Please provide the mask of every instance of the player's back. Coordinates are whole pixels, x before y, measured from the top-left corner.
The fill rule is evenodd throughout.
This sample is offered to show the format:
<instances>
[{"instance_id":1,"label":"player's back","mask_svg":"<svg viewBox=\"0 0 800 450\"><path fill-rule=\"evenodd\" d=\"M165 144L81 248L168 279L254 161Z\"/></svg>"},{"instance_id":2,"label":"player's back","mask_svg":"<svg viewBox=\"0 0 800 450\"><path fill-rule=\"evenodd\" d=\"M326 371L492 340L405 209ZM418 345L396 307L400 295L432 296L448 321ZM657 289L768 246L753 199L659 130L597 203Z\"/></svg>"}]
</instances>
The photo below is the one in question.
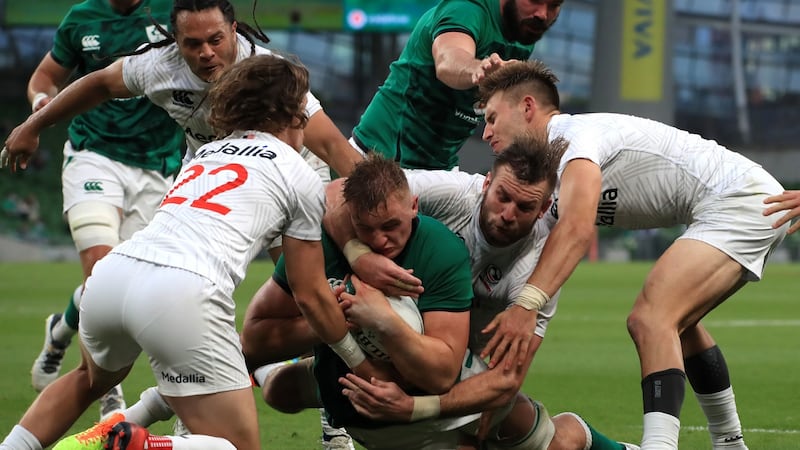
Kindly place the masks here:
<instances>
[{"instance_id":1,"label":"player's back","mask_svg":"<svg viewBox=\"0 0 800 450\"><path fill-rule=\"evenodd\" d=\"M295 150L273 136L265 133L245 132L235 137L213 142L201 147L195 158L185 165L151 223L113 251L156 263L186 269L233 288L244 277L247 266L266 243L284 233L300 239L319 239L321 217L323 209L323 189L320 179Z\"/></svg>"},{"instance_id":2,"label":"player's back","mask_svg":"<svg viewBox=\"0 0 800 450\"><path fill-rule=\"evenodd\" d=\"M551 137L563 136L571 143L562 159L559 174L564 170L566 164L573 159L588 159L599 165L602 171L602 188L596 224L628 228L649 228L669 226L690 222L694 206L702 199L739 189L745 179L743 175L759 165L739 154L729 150L715 142L662 123L639 117L605 113L574 115L562 114L552 117L548 130ZM557 215L557 202L550 211ZM560 184L555 191L557 199Z\"/></svg>"}]
</instances>

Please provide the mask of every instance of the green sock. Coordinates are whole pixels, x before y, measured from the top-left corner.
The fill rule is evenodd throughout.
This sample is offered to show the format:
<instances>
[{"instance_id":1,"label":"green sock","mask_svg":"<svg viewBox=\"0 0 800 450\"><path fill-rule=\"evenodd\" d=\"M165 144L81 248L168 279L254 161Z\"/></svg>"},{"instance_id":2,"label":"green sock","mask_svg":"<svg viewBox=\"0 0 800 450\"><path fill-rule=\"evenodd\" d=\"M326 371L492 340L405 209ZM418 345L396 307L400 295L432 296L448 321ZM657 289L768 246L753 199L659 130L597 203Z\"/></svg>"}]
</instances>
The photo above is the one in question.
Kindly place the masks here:
<instances>
[{"instance_id":1,"label":"green sock","mask_svg":"<svg viewBox=\"0 0 800 450\"><path fill-rule=\"evenodd\" d=\"M64 313L63 320L68 326L74 330L77 330L79 325L79 311L75 305L74 300L74 294L70 298L70 300Z\"/></svg>"},{"instance_id":2,"label":"green sock","mask_svg":"<svg viewBox=\"0 0 800 450\"><path fill-rule=\"evenodd\" d=\"M592 444L589 450L625 450L625 446L616 441L610 439L596 430L590 425L586 423L591 433L592 439Z\"/></svg>"}]
</instances>

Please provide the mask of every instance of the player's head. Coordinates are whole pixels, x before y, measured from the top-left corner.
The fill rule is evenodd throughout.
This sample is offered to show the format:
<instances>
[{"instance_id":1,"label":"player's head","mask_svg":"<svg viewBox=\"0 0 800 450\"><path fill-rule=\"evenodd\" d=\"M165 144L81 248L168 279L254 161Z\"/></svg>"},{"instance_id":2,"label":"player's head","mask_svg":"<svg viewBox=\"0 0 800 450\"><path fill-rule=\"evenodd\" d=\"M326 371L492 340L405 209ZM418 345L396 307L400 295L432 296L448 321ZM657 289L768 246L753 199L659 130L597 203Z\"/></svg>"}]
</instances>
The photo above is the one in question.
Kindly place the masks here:
<instances>
[{"instance_id":1,"label":"player's head","mask_svg":"<svg viewBox=\"0 0 800 450\"><path fill-rule=\"evenodd\" d=\"M400 254L411 236L413 223L418 211L417 197L412 195L405 174L396 162L386 159L375 153L371 153L364 161L359 162L344 183L343 194L357 237L375 252L391 258Z\"/></svg>"},{"instance_id":2,"label":"player's head","mask_svg":"<svg viewBox=\"0 0 800 450\"><path fill-rule=\"evenodd\" d=\"M508 38L526 45L532 44L538 41L544 34L556 21L560 12L564 0L501 0L501 11L504 33Z\"/></svg>"},{"instance_id":3,"label":"player's head","mask_svg":"<svg viewBox=\"0 0 800 450\"><path fill-rule=\"evenodd\" d=\"M483 137L496 153L508 146L514 138L527 130L541 131L548 124L545 118L557 113L560 107L560 99L556 84L559 80L548 67L538 60L509 63L486 76L479 85L479 97L485 112L485 125Z\"/></svg>"},{"instance_id":4,"label":"player's head","mask_svg":"<svg viewBox=\"0 0 800 450\"><path fill-rule=\"evenodd\" d=\"M507 149L496 155L492 169L484 181L479 220L480 227L487 242L496 246L508 246L520 240L529 234L536 220L542 217L551 204L551 197L557 181L557 172L561 158L569 143L560 137L550 142L544 134L527 133L517 137Z\"/></svg>"},{"instance_id":5,"label":"player's head","mask_svg":"<svg viewBox=\"0 0 800 450\"><path fill-rule=\"evenodd\" d=\"M302 145L302 129L308 120L305 114L306 94L308 90L308 72L305 67L288 59L270 55L258 55L244 59L225 70L208 92L211 110L208 120L210 124L222 134L226 135L236 130L255 130L268 132L277 135L298 150Z\"/></svg>"},{"instance_id":6,"label":"player's head","mask_svg":"<svg viewBox=\"0 0 800 450\"><path fill-rule=\"evenodd\" d=\"M177 45L192 72L205 81L212 81L216 79L224 68L234 63L237 50L236 23L233 6L228 0L174 0L171 16L171 23Z\"/></svg>"}]
</instances>

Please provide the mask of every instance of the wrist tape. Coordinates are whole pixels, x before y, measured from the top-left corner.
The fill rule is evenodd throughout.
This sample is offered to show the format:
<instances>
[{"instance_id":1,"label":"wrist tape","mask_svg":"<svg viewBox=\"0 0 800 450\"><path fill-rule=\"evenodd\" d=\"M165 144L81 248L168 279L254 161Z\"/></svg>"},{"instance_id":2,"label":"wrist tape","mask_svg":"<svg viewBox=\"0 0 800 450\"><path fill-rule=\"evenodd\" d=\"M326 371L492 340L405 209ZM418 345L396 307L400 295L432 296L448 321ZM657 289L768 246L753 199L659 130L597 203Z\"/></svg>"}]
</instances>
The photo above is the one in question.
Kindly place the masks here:
<instances>
[{"instance_id":1,"label":"wrist tape","mask_svg":"<svg viewBox=\"0 0 800 450\"><path fill-rule=\"evenodd\" d=\"M353 336L348 331L341 340L335 343L329 345L333 350L347 365L351 369L362 363L366 358L364 353Z\"/></svg>"},{"instance_id":2,"label":"wrist tape","mask_svg":"<svg viewBox=\"0 0 800 450\"><path fill-rule=\"evenodd\" d=\"M532 284L526 283L519 295L515 298L513 303L527 310L540 310L546 303L550 301L550 297L542 290Z\"/></svg>"},{"instance_id":3,"label":"wrist tape","mask_svg":"<svg viewBox=\"0 0 800 450\"><path fill-rule=\"evenodd\" d=\"M429 395L427 396L413 396L414 401L412 413L410 421L412 422L425 419L436 418L440 415L440 399L438 395Z\"/></svg>"},{"instance_id":4,"label":"wrist tape","mask_svg":"<svg viewBox=\"0 0 800 450\"><path fill-rule=\"evenodd\" d=\"M351 267L353 266L358 258L363 255L372 252L371 248L357 239L350 239L345 245L342 251Z\"/></svg>"}]
</instances>

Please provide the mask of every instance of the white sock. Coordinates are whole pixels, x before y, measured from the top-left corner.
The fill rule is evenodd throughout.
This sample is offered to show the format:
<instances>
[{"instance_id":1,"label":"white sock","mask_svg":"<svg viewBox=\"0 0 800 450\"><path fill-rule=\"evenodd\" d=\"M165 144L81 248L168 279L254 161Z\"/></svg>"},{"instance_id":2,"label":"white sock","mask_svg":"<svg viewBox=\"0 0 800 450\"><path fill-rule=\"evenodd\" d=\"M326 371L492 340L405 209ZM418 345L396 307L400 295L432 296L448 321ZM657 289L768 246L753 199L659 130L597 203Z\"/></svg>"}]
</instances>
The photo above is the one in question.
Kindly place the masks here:
<instances>
[{"instance_id":1,"label":"white sock","mask_svg":"<svg viewBox=\"0 0 800 450\"><path fill-rule=\"evenodd\" d=\"M680 420L672 415L660 412L649 412L644 415L644 427L641 450L674 450L678 449L678 441L680 426Z\"/></svg>"},{"instance_id":2,"label":"white sock","mask_svg":"<svg viewBox=\"0 0 800 450\"><path fill-rule=\"evenodd\" d=\"M253 372L253 377L258 384L258 385L263 387L267 378L271 372L281 367L291 363L292 360L288 361L284 361L265 365L258 368Z\"/></svg>"},{"instance_id":3,"label":"white sock","mask_svg":"<svg viewBox=\"0 0 800 450\"><path fill-rule=\"evenodd\" d=\"M205 435L189 434L190 435L178 436L169 436L172 442L172 450L236 450L236 447L229 441L222 438ZM157 450L158 447L153 445L149 445L150 450Z\"/></svg>"},{"instance_id":4,"label":"white sock","mask_svg":"<svg viewBox=\"0 0 800 450\"><path fill-rule=\"evenodd\" d=\"M0 444L0 450L42 450L42 445L36 437L26 429L20 425L15 425L9 434Z\"/></svg>"},{"instance_id":5,"label":"white sock","mask_svg":"<svg viewBox=\"0 0 800 450\"><path fill-rule=\"evenodd\" d=\"M712 443L714 449L734 449L747 450L742 434L742 429L736 406L735 397L731 386L726 389L717 393L707 394L694 393L708 421L708 428L711 435Z\"/></svg>"},{"instance_id":6,"label":"white sock","mask_svg":"<svg viewBox=\"0 0 800 450\"><path fill-rule=\"evenodd\" d=\"M151 387L140 393L140 400L125 410L123 412L126 421L134 423L144 427L148 427L156 422L170 419L174 414L170 407L158 392L157 387Z\"/></svg>"},{"instance_id":7,"label":"white sock","mask_svg":"<svg viewBox=\"0 0 800 450\"><path fill-rule=\"evenodd\" d=\"M60 342L67 342L79 331L70 327L66 322L63 316L55 325L52 330L52 335L54 340ZM71 298L71 300L76 309L79 309L80 300L83 290L83 286L81 283L75 290Z\"/></svg>"}]
</instances>

